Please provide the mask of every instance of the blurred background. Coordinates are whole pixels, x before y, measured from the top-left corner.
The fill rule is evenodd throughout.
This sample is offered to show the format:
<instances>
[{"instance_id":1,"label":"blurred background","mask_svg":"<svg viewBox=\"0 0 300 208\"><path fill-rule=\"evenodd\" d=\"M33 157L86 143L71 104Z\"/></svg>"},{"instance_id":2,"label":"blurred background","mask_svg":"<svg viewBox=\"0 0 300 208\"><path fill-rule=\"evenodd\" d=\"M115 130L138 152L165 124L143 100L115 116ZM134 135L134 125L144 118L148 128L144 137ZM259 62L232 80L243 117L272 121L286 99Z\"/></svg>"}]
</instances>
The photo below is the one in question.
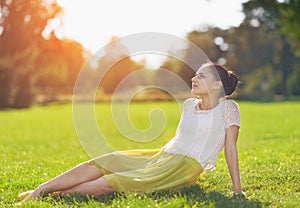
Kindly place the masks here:
<instances>
[{"instance_id":1,"label":"blurred background","mask_svg":"<svg viewBox=\"0 0 300 208\"><path fill-rule=\"evenodd\" d=\"M124 1L120 6L117 1L92 3L92 1L18 0L0 0L0 108L25 108L37 104L44 104L52 102L71 102L73 90L78 75L83 66L90 68L91 77L109 64L128 53L126 46L118 39L127 34L146 31L165 32L178 35L194 43L202 49L212 61L223 64L237 73L242 81L237 99L243 99L261 101L270 101L300 98L300 0L294 0L212 1L198 1L200 5L193 5L193 1L167 1L163 4L158 1L154 1L148 6L149 2L138 3L133 1ZM158 62L148 57L138 58L128 56L112 66L100 83L97 98L98 102L108 100L122 79L136 70L149 70L148 80L134 80L134 86L143 86L152 79L161 79L157 75L160 68L170 70L178 75L189 84L194 72L183 62L177 59L165 57ZM158 91L145 92L146 96L139 98L167 99L171 98ZM185 59L195 59L187 46L182 52ZM105 53L96 57L92 55L103 46ZM171 30L174 25L179 32ZM155 66L151 65L151 61L157 62ZM84 25L92 25L91 29ZM89 5L93 7L84 7Z\"/></svg>"}]
</instances>

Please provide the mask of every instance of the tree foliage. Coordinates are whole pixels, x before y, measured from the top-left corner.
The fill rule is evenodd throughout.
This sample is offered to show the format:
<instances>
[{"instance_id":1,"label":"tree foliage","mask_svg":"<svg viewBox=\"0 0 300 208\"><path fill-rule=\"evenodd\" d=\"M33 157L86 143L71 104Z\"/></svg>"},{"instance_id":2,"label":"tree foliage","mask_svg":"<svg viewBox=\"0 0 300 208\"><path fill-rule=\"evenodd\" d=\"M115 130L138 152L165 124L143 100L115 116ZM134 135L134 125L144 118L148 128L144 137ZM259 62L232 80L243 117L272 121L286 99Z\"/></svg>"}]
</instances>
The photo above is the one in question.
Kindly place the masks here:
<instances>
[{"instance_id":1,"label":"tree foliage","mask_svg":"<svg viewBox=\"0 0 300 208\"><path fill-rule=\"evenodd\" d=\"M62 10L55 0L2 0L0 4L0 108L19 108L31 106L37 96L42 95L47 100L51 100L60 94L71 94L77 77L86 60L84 54L92 55L76 41L58 38L53 23L61 25L61 15ZM300 40L300 2L296 0L251 0L243 4L244 19L240 26L223 30L216 28L207 28L207 30L195 30L188 33L186 38L201 48L212 61L224 64L238 73L243 83L241 97L265 99L279 95L286 97L293 95L300 95L300 52L299 48ZM144 68L142 64L134 61L129 57L126 47L119 42L117 38L113 38L111 42L106 46L104 55L96 60L96 67L89 66L88 76L94 76L98 73L105 73L100 83L90 83L91 86L97 84L103 93L113 93L116 88L125 77L137 70ZM191 69L200 66L205 60L194 53L191 46L183 51L184 57L179 60L169 58L160 67L175 72L188 84L195 72ZM159 77L159 73L152 70L146 80L131 80L124 88L147 84L151 78L161 82L169 82L168 78Z\"/></svg>"},{"instance_id":2,"label":"tree foliage","mask_svg":"<svg viewBox=\"0 0 300 208\"><path fill-rule=\"evenodd\" d=\"M282 31L287 34L292 38L296 40L298 45L300 44L300 11L300 1L296 0L291 0L287 1L284 1L281 5L280 13L281 17L278 21L281 26ZM298 49L297 53L299 54L300 53L299 48Z\"/></svg>"},{"instance_id":3,"label":"tree foliage","mask_svg":"<svg viewBox=\"0 0 300 208\"><path fill-rule=\"evenodd\" d=\"M74 84L77 75L84 62L82 55L85 49L79 44L73 41L62 39L58 39L55 34L55 28L51 27L51 21L59 21L59 16L61 9L55 0L7 0L0 2L0 62L0 108L14 107L16 108L29 107L33 102L35 97L38 93L51 94L65 92L67 87L70 94L70 89Z\"/></svg>"},{"instance_id":4,"label":"tree foliage","mask_svg":"<svg viewBox=\"0 0 300 208\"><path fill-rule=\"evenodd\" d=\"M250 1L243 4L244 8L244 12L246 16L245 22L249 22L249 24L255 27L261 28L265 28L265 32L266 36L272 39L271 43L273 46L272 53L272 58L271 63L274 70L277 71L279 70L281 74L281 80L279 89L279 93L285 96L289 96L294 92L288 86L289 78L297 68L297 60L299 60L299 55L297 58L297 34L300 29L291 30L291 25L295 25L295 20L296 20L299 29L300 24L300 17L298 14L298 21L297 19L290 21L290 15L295 13L299 13L299 4L295 1L283 1L271 0L261 1L255 0L257 1ZM297 18L297 14L293 16Z\"/></svg>"},{"instance_id":5,"label":"tree foliage","mask_svg":"<svg viewBox=\"0 0 300 208\"><path fill-rule=\"evenodd\" d=\"M297 33L299 26L293 32L290 25L300 24L300 20L299 13L297 9L299 5L296 1L287 1L280 3L274 0L269 0L263 1L253 0L243 4L245 18L239 27L223 30L216 28L209 28L203 31L192 31L187 35L187 39L194 43L203 50L212 61L224 64L239 74L243 84L241 90L240 97L256 99L269 99L276 95L280 95L284 97L292 95L299 95L300 87L300 83L299 60L300 56L297 52L298 48L298 37ZM179 74L187 83L190 83L190 79L193 75L194 71L188 69L188 67L178 61L177 65L180 65ZM196 59L201 63L200 58L194 56L193 52L188 48L186 52L185 60ZM288 20L291 15L295 18L290 24Z\"/></svg>"},{"instance_id":6,"label":"tree foliage","mask_svg":"<svg viewBox=\"0 0 300 208\"><path fill-rule=\"evenodd\" d=\"M105 55L99 59L98 64L96 71L98 73L104 73L104 76L101 78L99 88L105 93L113 93L123 79L131 73L137 70L144 68L142 65L134 61L130 58L126 47L120 42L118 37L112 37L111 42L106 45L105 50ZM125 87L129 89L135 86L140 82L141 84L142 80L131 80Z\"/></svg>"}]
</instances>

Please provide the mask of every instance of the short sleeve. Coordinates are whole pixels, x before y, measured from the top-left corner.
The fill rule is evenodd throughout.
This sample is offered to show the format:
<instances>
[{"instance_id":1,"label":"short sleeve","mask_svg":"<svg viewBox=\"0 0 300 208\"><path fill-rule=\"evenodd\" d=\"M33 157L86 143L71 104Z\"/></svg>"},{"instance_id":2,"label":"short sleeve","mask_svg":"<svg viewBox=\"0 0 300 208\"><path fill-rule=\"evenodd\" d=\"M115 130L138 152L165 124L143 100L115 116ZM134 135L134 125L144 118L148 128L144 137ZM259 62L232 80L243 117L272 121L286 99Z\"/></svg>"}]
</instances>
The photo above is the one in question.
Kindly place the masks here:
<instances>
[{"instance_id":1,"label":"short sleeve","mask_svg":"<svg viewBox=\"0 0 300 208\"><path fill-rule=\"evenodd\" d=\"M226 102L225 119L225 129L226 129L234 125L240 127L240 110L238 105L235 101L231 100L229 100Z\"/></svg>"},{"instance_id":2,"label":"short sleeve","mask_svg":"<svg viewBox=\"0 0 300 208\"><path fill-rule=\"evenodd\" d=\"M195 102L200 101L196 98L189 98L185 100L183 104L184 107L189 107L195 104Z\"/></svg>"}]
</instances>

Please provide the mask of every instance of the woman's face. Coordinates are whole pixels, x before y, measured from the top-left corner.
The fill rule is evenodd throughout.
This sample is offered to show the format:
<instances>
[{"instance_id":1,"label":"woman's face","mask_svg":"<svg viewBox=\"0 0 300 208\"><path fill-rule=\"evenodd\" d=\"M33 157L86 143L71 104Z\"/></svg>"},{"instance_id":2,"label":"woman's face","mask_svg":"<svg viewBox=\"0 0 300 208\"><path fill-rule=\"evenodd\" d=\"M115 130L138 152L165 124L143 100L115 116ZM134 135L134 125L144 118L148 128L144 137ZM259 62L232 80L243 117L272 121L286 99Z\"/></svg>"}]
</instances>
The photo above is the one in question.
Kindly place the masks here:
<instances>
[{"instance_id":1,"label":"woman's face","mask_svg":"<svg viewBox=\"0 0 300 208\"><path fill-rule=\"evenodd\" d=\"M216 84L217 82L215 77L211 71L212 70L207 67L203 68L201 68L196 72L195 76L191 79L192 83L192 88L191 92L195 95L201 96L202 95L206 95L210 94L213 90L215 90L217 85Z\"/></svg>"}]
</instances>

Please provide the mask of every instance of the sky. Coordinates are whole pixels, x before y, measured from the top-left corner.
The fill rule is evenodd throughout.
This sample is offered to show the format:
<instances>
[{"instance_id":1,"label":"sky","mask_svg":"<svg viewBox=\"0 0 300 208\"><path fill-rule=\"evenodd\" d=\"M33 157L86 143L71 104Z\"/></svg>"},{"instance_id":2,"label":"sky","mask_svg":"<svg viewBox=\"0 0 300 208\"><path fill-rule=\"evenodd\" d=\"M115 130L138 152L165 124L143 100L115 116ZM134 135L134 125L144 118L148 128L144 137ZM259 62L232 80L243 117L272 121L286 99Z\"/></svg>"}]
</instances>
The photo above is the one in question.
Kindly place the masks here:
<instances>
[{"instance_id":1,"label":"sky","mask_svg":"<svg viewBox=\"0 0 300 208\"><path fill-rule=\"evenodd\" d=\"M61 17L62 23L56 21L52 21L52 27L56 28L57 36L76 40L93 53L94 53L100 48L104 47L110 40L112 36L116 36L121 37L142 32L157 32L166 33L184 38L188 32L199 29L205 25L217 26L222 29L226 29L233 26L237 26L243 21L244 17L241 3L247 0L57 0L64 10Z\"/></svg>"}]
</instances>

